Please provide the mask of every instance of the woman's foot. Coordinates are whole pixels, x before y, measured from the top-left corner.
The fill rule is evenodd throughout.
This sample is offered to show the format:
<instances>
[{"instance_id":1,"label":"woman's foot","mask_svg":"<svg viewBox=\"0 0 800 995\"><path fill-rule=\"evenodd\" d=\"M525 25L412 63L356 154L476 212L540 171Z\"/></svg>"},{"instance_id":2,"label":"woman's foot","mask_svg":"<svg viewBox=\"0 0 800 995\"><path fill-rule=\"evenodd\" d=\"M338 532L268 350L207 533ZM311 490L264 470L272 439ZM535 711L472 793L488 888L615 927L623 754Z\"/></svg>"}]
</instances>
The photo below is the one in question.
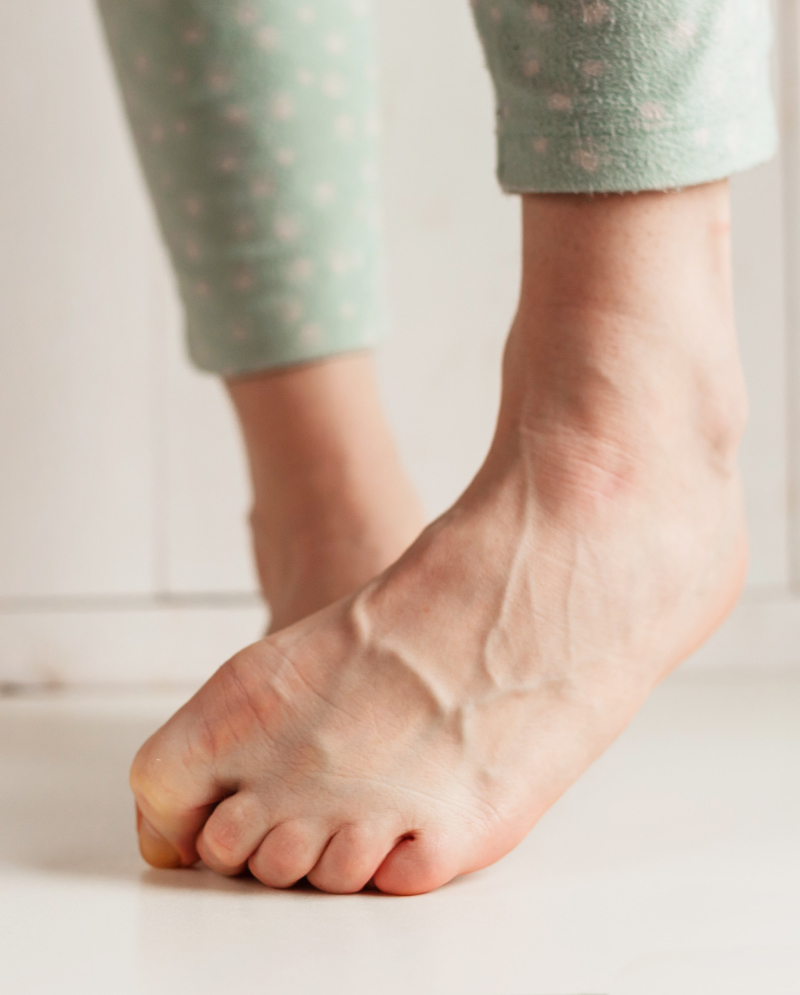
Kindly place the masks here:
<instances>
[{"instance_id":1,"label":"woman's foot","mask_svg":"<svg viewBox=\"0 0 800 995\"><path fill-rule=\"evenodd\" d=\"M736 451L744 419L744 397L730 306L726 186L721 184L675 193L602 198L526 197L524 278L520 310L506 350L503 401L496 436L486 463L464 496L393 566L357 594L239 653L141 749L131 779L139 808L141 853L156 866L190 865L199 857L219 873L234 874L247 867L268 886L285 887L305 876L322 890L352 893L370 881L394 895L424 892L503 857L622 730L654 685L712 632L737 597L745 571L746 545Z\"/></svg>"},{"instance_id":2,"label":"woman's foot","mask_svg":"<svg viewBox=\"0 0 800 995\"><path fill-rule=\"evenodd\" d=\"M403 469L381 408L370 354L356 353L255 376L230 380L227 384L241 427L247 451L254 496L251 520L254 549L262 590L271 610L271 632L282 628L357 590L397 559L418 535L424 523L421 505Z\"/></svg>"}]
</instances>

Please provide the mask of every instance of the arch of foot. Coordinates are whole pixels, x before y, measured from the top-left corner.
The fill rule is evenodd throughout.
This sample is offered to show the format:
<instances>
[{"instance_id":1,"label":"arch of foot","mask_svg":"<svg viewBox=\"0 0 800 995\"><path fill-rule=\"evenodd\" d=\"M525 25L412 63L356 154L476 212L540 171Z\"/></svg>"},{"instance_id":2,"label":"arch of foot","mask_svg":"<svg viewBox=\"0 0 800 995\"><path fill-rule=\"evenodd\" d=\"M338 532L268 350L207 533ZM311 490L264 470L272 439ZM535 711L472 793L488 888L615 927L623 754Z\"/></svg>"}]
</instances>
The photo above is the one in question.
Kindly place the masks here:
<instances>
[{"instance_id":1,"label":"arch of foot","mask_svg":"<svg viewBox=\"0 0 800 995\"><path fill-rule=\"evenodd\" d=\"M97 0L139 154L174 266L186 314L190 354L198 367L229 376L371 346L382 334L378 169L378 109L373 25L367 0L309 0L300 4L276 0Z\"/></svg>"},{"instance_id":2,"label":"arch of foot","mask_svg":"<svg viewBox=\"0 0 800 995\"><path fill-rule=\"evenodd\" d=\"M544 0L471 0L497 97L498 173L504 189L514 192L586 192L676 188L719 179L768 159L775 152L776 132L769 87L770 20L765 0Z\"/></svg>"}]
</instances>

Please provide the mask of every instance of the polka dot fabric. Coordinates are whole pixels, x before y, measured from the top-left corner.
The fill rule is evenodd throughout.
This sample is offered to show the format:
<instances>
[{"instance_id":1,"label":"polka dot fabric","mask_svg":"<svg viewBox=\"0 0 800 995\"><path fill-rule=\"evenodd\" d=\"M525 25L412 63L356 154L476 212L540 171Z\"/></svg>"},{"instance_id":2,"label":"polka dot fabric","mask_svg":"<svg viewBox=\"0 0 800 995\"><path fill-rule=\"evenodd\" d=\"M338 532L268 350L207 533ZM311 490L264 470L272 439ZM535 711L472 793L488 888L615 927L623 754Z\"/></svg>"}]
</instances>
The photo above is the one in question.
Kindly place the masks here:
<instances>
[{"instance_id":1,"label":"polka dot fabric","mask_svg":"<svg viewBox=\"0 0 800 995\"><path fill-rule=\"evenodd\" d=\"M190 355L197 366L229 377L371 346L382 336L378 169L378 124L373 29L367 0L97 0L135 138L174 265L186 314Z\"/></svg>"},{"instance_id":2,"label":"polka dot fabric","mask_svg":"<svg viewBox=\"0 0 800 995\"><path fill-rule=\"evenodd\" d=\"M508 192L588 192L678 188L719 179L768 159L776 147L776 131L769 82L770 22L765 0L473 0L472 4L497 96L498 176Z\"/></svg>"}]
</instances>

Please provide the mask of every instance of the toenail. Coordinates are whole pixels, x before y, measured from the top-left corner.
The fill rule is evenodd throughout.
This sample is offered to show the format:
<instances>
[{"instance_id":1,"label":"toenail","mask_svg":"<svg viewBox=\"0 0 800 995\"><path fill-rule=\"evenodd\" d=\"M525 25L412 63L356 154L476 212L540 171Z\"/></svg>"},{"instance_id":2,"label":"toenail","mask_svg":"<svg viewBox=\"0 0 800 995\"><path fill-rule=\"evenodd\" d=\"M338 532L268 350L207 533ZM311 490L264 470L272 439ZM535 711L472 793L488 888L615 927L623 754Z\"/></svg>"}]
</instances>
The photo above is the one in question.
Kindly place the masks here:
<instances>
[{"instance_id":1,"label":"toenail","mask_svg":"<svg viewBox=\"0 0 800 995\"><path fill-rule=\"evenodd\" d=\"M183 866L183 862L177 850L140 815L137 820L140 852L145 861L154 867L161 869L171 869Z\"/></svg>"}]
</instances>

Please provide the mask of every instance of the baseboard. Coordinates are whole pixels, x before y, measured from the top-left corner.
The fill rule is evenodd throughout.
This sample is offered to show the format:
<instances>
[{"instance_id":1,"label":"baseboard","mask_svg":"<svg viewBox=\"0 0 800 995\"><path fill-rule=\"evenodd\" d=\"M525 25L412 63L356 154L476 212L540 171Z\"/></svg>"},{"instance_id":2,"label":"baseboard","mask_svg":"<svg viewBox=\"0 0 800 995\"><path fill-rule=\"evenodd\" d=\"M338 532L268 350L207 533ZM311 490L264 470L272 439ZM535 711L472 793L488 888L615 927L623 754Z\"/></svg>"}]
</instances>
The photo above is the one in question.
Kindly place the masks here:
<instances>
[{"instance_id":1,"label":"baseboard","mask_svg":"<svg viewBox=\"0 0 800 995\"><path fill-rule=\"evenodd\" d=\"M800 670L800 600L783 594L772 599L752 597L740 602L718 631L687 662L685 666L700 669L726 669L750 672L768 670Z\"/></svg>"},{"instance_id":2,"label":"baseboard","mask_svg":"<svg viewBox=\"0 0 800 995\"><path fill-rule=\"evenodd\" d=\"M231 655L263 634L267 613L254 599L238 604L159 605L105 609L33 611L0 611L0 683L15 684L43 683L53 685L77 683L125 684L132 683L201 683Z\"/></svg>"},{"instance_id":3,"label":"baseboard","mask_svg":"<svg viewBox=\"0 0 800 995\"><path fill-rule=\"evenodd\" d=\"M265 628L265 612L254 599L243 598L240 603L210 599L182 604L156 603L100 609L96 607L0 611L0 684L63 684L200 683L234 652L258 638ZM685 665L686 670L755 672L770 670L800 669L800 600L787 599L742 602L718 631Z\"/></svg>"}]
</instances>

